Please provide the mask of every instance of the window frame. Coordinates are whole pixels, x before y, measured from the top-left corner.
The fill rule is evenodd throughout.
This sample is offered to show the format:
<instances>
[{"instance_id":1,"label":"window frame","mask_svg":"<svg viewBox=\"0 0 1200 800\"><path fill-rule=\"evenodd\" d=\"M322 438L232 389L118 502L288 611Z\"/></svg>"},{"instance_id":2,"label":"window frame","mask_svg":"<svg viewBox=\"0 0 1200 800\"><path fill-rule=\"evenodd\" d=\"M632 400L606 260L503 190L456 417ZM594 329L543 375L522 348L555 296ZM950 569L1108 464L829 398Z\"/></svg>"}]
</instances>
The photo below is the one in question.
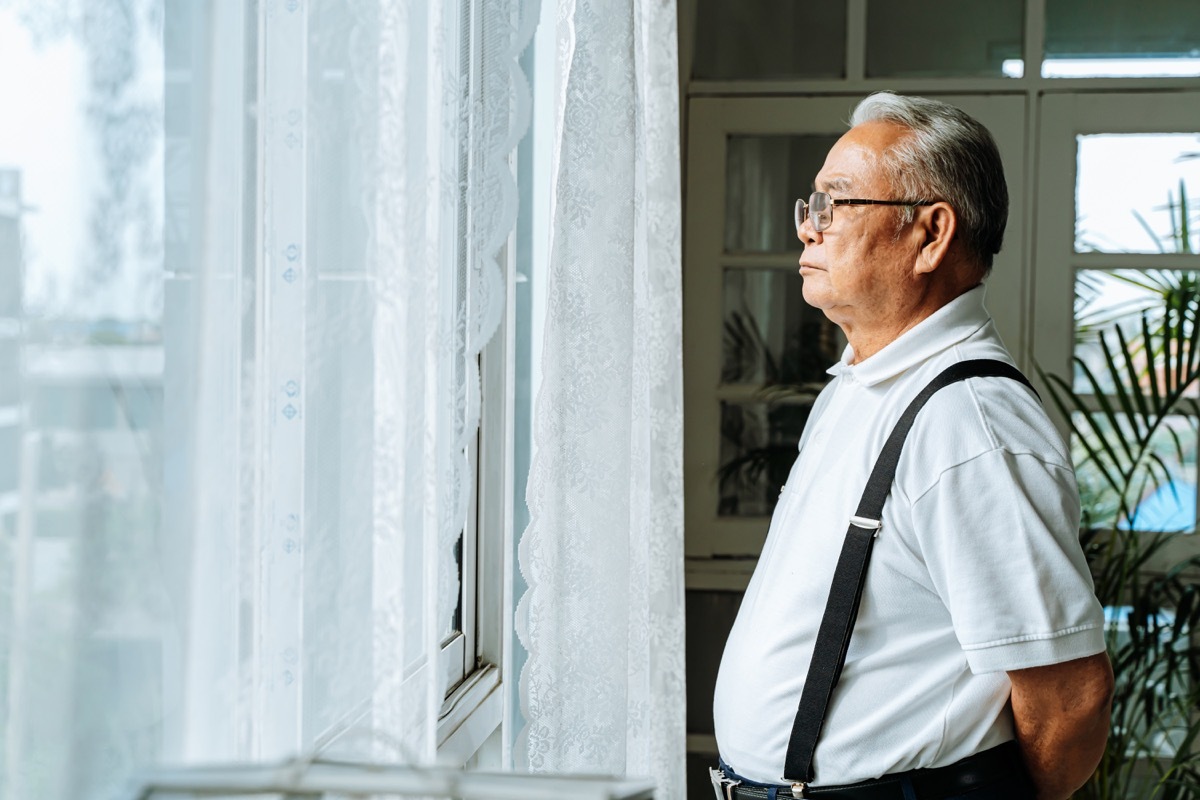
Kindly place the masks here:
<instances>
[{"instance_id":1,"label":"window frame","mask_svg":"<svg viewBox=\"0 0 1200 800\"><path fill-rule=\"evenodd\" d=\"M1167 95L1109 91L1090 93L1063 91L1048 92L1040 98L1039 159L1042 165L1036 182L1034 204L1039 210L1033 259L1041 268L1034 271L1031 329L1038 331L1031 344L1032 359L1048 371L1066 376L1073 374L1074 338L1074 285L1078 270L1186 270L1200 272L1200 254L1075 252L1075 193L1077 178L1076 136L1089 134L1200 133L1200 122L1193 110L1200 105L1200 85L1193 89ZM1173 565L1200 552L1200 520L1195 533L1174 536L1148 560L1140 572L1147 575L1162 574ZM1066 437L1067 424L1050 405L1046 407ZM1095 396L1084 395L1085 399L1095 401Z\"/></svg>"},{"instance_id":2,"label":"window frame","mask_svg":"<svg viewBox=\"0 0 1200 800\"><path fill-rule=\"evenodd\" d=\"M442 652L447 670L461 667L461 678L449 692L440 711L438 725L438 759L441 764L501 769L509 760L505 723L511 716L511 653L513 606L514 532L513 528L514 476L516 229L509 231L495 261L501 272L504 297L499 326L478 357L481 396L479 428L471 441L468 454L474 481L463 539L461 568L462 630ZM478 107L474 93L484 91L485 82L481 80L482 46L480 9L468 0L458 0L470 75L464 99ZM473 296L470 285L476 270L467 265L467 296ZM517 178L515 149L508 157L508 166ZM466 192L468 181L459 182Z\"/></svg>"},{"instance_id":3,"label":"window frame","mask_svg":"<svg viewBox=\"0 0 1200 800\"><path fill-rule=\"evenodd\" d=\"M515 281L512 267L515 238L510 232L500 262L504 277L505 307L498 330L479 356L482 398L480 427L476 440L475 487L468 529L474 532L474 556L467 559L464 545L463 597L473 597L470 615L464 599L464 626L472 628L473 646L465 652L469 662L462 682L450 692L440 712L438 731L439 762L463 767L470 762L499 769L504 755L494 734L502 728L507 715L504 676L510 674L505 661L510 657L506 643L511 640L513 523L513 444L515 367L514 338Z\"/></svg>"}]
</instances>

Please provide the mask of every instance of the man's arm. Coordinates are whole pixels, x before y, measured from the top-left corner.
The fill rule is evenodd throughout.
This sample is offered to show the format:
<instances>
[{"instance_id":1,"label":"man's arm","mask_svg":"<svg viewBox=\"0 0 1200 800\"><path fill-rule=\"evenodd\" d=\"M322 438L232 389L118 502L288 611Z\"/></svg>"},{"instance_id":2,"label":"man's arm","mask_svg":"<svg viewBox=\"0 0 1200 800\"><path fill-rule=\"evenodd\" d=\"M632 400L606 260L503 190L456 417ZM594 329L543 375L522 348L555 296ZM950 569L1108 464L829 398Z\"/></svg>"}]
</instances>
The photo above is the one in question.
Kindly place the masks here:
<instances>
[{"instance_id":1,"label":"man's arm","mask_svg":"<svg viewBox=\"0 0 1200 800\"><path fill-rule=\"evenodd\" d=\"M1012 705L1018 742L1038 791L1038 800L1065 800L1088 779L1100 761L1108 736L1113 685L1113 674L1107 653L1099 654L1058 664L1007 672L1012 684Z\"/></svg>"}]
</instances>

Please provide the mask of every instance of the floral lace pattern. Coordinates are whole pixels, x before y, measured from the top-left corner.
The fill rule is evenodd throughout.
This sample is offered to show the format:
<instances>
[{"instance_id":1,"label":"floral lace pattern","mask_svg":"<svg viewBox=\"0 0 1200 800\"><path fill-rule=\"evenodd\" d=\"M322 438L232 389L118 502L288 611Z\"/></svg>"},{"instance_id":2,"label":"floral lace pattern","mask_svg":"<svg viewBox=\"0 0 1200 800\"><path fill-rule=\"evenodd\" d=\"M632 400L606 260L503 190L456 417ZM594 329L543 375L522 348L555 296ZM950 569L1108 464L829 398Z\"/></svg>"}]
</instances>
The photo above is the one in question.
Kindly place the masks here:
<instances>
[{"instance_id":1,"label":"floral lace pattern","mask_svg":"<svg viewBox=\"0 0 1200 800\"><path fill-rule=\"evenodd\" d=\"M479 429L481 392L478 357L499 326L505 303L505 285L496 259L517 218L517 192L508 157L529 123L528 90L516 63L538 15L523 10L524 0L508 0L483 4L402 2L380 4L375 28L380 36L379 55L363 79L376 89L377 134L370 151L375 155L371 226L375 260L375 346L380 356L375 376L375 677L371 727L400 737L408 753L431 758L436 740L437 711L447 688L436 665L438 646L454 614L461 588L454 549L465 528L474 478L467 452ZM413 125L407 110L424 99L425 125ZM436 582L424 583L419 563L434 558ZM413 652L412 619L424 619L417 658ZM425 664L417 679L403 680L400 665ZM415 54L426 70L423 85L409 73ZM420 593L411 590L413 580L422 581Z\"/></svg>"},{"instance_id":2,"label":"floral lace pattern","mask_svg":"<svg viewBox=\"0 0 1200 800\"><path fill-rule=\"evenodd\" d=\"M536 403L534 453L527 496L532 520L519 545L519 564L529 586L518 607L516 626L530 657L521 676L522 710L527 723L515 747L517 765L535 771L598 772L656 778L660 798L684 798L684 707L680 197L675 4L658 0L625 0L619 8L580 1L561 3L558 20L558 89L554 205L542 382Z\"/></svg>"}]
</instances>

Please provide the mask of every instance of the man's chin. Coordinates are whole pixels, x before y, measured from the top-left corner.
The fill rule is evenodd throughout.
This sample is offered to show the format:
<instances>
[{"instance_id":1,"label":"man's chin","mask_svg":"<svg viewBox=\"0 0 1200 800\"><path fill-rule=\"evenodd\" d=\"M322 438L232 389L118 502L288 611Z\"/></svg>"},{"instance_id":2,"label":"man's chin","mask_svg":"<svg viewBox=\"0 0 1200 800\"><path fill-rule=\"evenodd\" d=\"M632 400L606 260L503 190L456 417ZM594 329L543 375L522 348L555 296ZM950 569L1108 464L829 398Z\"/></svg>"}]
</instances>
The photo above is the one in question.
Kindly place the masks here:
<instances>
[{"instance_id":1,"label":"man's chin","mask_svg":"<svg viewBox=\"0 0 1200 800\"><path fill-rule=\"evenodd\" d=\"M823 310L831 305L831 300L826 286L820 285L824 282L819 279L813 280L809 277L803 278L802 293L803 298L808 305ZM814 277L820 273L810 272L809 275Z\"/></svg>"}]
</instances>

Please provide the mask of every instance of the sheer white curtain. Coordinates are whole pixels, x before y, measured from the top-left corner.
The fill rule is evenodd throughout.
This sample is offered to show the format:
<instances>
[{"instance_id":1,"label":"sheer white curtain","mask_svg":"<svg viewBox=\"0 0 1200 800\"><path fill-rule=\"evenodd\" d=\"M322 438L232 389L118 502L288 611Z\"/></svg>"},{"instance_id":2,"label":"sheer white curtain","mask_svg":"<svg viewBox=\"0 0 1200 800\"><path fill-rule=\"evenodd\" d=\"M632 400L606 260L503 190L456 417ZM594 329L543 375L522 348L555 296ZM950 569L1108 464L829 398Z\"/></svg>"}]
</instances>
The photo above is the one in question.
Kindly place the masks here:
<instances>
[{"instance_id":1,"label":"sheer white curtain","mask_svg":"<svg viewBox=\"0 0 1200 800\"><path fill-rule=\"evenodd\" d=\"M44 800L107 797L139 768L158 762L276 759L329 747L342 756L428 762L436 755L438 713L448 688L474 661L461 647L459 543L474 482L468 451L479 424L478 355L500 322L506 291L495 258L517 212L508 157L523 128L527 105L515 61L530 24L519 0L429 3L424 0L0 0L0 71L34 87L3 81L0 110L37 136L0 132L0 278L24 308L0 310L0 350L13 384L0 393L0 442L15 453L16 473L0 472L0 796Z\"/></svg>"},{"instance_id":2,"label":"sheer white curtain","mask_svg":"<svg viewBox=\"0 0 1200 800\"><path fill-rule=\"evenodd\" d=\"M479 419L471 370L484 332L477 320L496 317L503 300L493 278L473 264L461 183L474 179L463 167L470 145L463 111L470 91L459 53L468 24L458 4L326 2L274 4L251 16L242 2L211 5L204 67L229 76L206 82L212 114L204 119L202 164L210 179L193 197L206 226L199 248L206 256L189 285L194 327L180 331L181 358L197 365L194 439L180 444L194 455L190 495L196 499L190 562L202 566L190 576L184 649L186 758L281 758L318 745L348 728L391 738L389 756L420 761L434 757L436 721L448 679L439 662L442 641L453 634L459 582L453 549L465 525L470 478L465 447ZM240 71L222 63L224 46L256 39ZM257 108L252 138L224 140L251 102ZM467 287L478 289L473 317L468 311ZM243 80L256 69L261 77L251 91Z\"/></svg>"},{"instance_id":3,"label":"sheer white curtain","mask_svg":"<svg viewBox=\"0 0 1200 800\"><path fill-rule=\"evenodd\" d=\"M680 195L675 3L664 0L622 0L601 5L564 0L558 4L554 188L541 382L534 415L534 453L527 494L531 521L520 542L520 566L529 586L518 607L517 628L529 655L522 676L522 713L527 723L518 740L517 763L537 771L600 772L654 777L662 798L684 797L685 726L683 597Z\"/></svg>"},{"instance_id":4,"label":"sheer white curtain","mask_svg":"<svg viewBox=\"0 0 1200 800\"><path fill-rule=\"evenodd\" d=\"M0 387L0 447L13 455L0 474L0 797L60 800L108 797L141 767L160 762L278 759L306 751L427 763L436 755L438 713L448 688L473 666L459 548L475 483L469 456L480 416L478 357L502 318L506 296L496 259L517 213L509 155L524 129L529 104L516 60L537 16L537 0L0 0L0 75L0 111L21 125L0 125L0 362L10 379ZM549 312L523 568L531 583L520 621L527 648L524 764L538 770L610 772L659 778L665 797L681 796L684 746L678 142L673 3L626 0L602 7L558 2L560 52Z\"/></svg>"}]
</instances>

